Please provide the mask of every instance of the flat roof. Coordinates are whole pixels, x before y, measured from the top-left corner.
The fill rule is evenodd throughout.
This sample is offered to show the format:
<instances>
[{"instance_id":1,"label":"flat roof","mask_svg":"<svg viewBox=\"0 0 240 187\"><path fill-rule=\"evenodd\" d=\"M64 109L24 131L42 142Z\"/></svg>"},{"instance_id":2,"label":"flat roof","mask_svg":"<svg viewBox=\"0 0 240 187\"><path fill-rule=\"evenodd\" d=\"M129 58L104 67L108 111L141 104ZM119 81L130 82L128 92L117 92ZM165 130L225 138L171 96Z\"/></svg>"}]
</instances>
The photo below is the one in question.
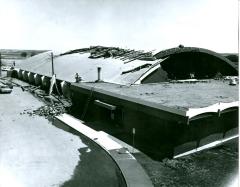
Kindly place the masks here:
<instances>
[{"instance_id":1,"label":"flat roof","mask_svg":"<svg viewBox=\"0 0 240 187\"><path fill-rule=\"evenodd\" d=\"M193 115L196 115L208 112L215 112L219 110L234 107L239 105L236 103L238 100L238 86L230 86L229 81L217 80L208 80L206 81L191 83L184 82L182 83L172 83L168 82L162 83L146 84L127 86L103 82L93 83L73 83L72 86L81 87L90 90L93 86L95 92L99 92L119 98L131 101L149 104L153 104L155 108L164 110L178 114L183 116L187 116L191 117L194 116L188 112L193 109L195 110L198 109L200 110ZM207 110L205 108L210 107L214 107ZM223 107L224 104L228 105ZM205 110L201 112L202 109L205 109ZM214 106L217 104L218 106Z\"/></svg>"}]
</instances>

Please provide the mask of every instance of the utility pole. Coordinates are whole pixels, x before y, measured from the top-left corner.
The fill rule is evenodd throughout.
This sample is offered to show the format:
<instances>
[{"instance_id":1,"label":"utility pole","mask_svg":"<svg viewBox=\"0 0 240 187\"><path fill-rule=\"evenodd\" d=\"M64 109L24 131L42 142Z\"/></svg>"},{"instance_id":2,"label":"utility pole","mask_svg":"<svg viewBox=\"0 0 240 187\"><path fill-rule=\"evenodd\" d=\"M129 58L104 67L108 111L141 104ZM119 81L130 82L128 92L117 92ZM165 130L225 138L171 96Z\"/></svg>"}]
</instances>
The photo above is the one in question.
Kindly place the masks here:
<instances>
[{"instance_id":1,"label":"utility pole","mask_svg":"<svg viewBox=\"0 0 240 187\"><path fill-rule=\"evenodd\" d=\"M54 70L53 57L53 53L51 51L51 57L52 69L52 77L54 74Z\"/></svg>"},{"instance_id":2,"label":"utility pole","mask_svg":"<svg viewBox=\"0 0 240 187\"><path fill-rule=\"evenodd\" d=\"M50 83L49 94L50 96L53 90L53 87L55 84L56 79L55 81L54 70L53 57L53 53L51 51L51 58L52 72L52 77Z\"/></svg>"}]
</instances>

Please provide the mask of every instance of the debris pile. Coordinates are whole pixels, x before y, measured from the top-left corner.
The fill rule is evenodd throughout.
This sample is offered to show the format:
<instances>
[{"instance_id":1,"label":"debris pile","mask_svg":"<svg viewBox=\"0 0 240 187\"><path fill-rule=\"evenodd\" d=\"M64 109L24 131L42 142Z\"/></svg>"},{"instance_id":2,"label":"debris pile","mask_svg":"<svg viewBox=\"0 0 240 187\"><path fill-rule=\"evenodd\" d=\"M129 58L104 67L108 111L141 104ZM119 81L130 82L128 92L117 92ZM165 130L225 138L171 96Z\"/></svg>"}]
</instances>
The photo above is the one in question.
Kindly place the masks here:
<instances>
[{"instance_id":1,"label":"debris pile","mask_svg":"<svg viewBox=\"0 0 240 187\"><path fill-rule=\"evenodd\" d=\"M57 96L53 94L52 95L48 95L45 91L39 89L39 87L31 86L21 86L21 88L23 91L27 91L42 99L47 104L44 106L42 106L34 110L27 109L23 112L20 114L27 114L31 116L37 115L39 116L43 116L48 119L52 119L55 116L59 115L63 113L66 113L68 109L71 105L71 101L69 99Z\"/></svg>"},{"instance_id":2,"label":"debris pile","mask_svg":"<svg viewBox=\"0 0 240 187\"><path fill-rule=\"evenodd\" d=\"M66 112L66 111L63 105L59 104L55 104L53 105L49 105L43 106L33 111L33 114L41 116L45 116L46 118L53 117L57 115L59 115Z\"/></svg>"},{"instance_id":3,"label":"debris pile","mask_svg":"<svg viewBox=\"0 0 240 187\"><path fill-rule=\"evenodd\" d=\"M94 58L92 59L101 58L110 58L110 57L114 58L118 58L121 60L125 61L125 63L127 63L138 59L139 60L143 60L152 61L157 59L153 56L152 51L146 52L145 52L142 50L136 50L124 49L116 47L110 47L96 46L92 46L89 48L83 48L69 51L60 55L60 56L77 53L83 54L86 53L90 53L89 59L90 58Z\"/></svg>"},{"instance_id":4,"label":"debris pile","mask_svg":"<svg viewBox=\"0 0 240 187\"><path fill-rule=\"evenodd\" d=\"M54 105L48 105L42 106L35 110L31 111L23 110L25 111L20 114L30 114L28 115L32 116L36 115L43 116L48 119L54 118L53 117L61 114L66 112L66 111L65 107L62 104L58 103L60 104L55 103Z\"/></svg>"}]
</instances>

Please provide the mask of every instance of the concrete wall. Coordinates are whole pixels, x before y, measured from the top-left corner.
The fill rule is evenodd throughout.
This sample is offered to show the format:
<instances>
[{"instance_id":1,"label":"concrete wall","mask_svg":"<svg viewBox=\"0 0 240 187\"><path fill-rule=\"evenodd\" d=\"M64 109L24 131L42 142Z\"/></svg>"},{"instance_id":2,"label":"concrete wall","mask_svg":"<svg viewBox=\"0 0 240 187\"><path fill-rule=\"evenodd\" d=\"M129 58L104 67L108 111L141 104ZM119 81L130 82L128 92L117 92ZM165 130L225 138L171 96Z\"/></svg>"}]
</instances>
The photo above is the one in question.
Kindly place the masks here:
<instances>
[{"instance_id":1,"label":"concrete wall","mask_svg":"<svg viewBox=\"0 0 240 187\"><path fill-rule=\"evenodd\" d=\"M89 126L96 129L105 131L130 144L133 144L133 128L135 128L136 133L134 136L134 146L140 150L148 154L154 158L159 159L166 157L171 157L175 154L179 154L220 139L238 134L238 112L237 108L231 108L219 114L211 114L192 119L188 125L184 117L148 106L116 97L108 95L80 87L70 85L64 81L57 80L57 84L59 93L72 98L73 105L71 109L71 112L74 116L87 122ZM38 85L41 84L42 88L48 91L50 84L50 77L47 77L39 75L34 76L34 83L33 82L33 76L29 72L20 70L19 72L13 71L13 75L28 82ZM116 110L112 111L101 106L95 104L94 100L99 100L108 104L116 106ZM54 88L53 92L57 92L56 88Z\"/></svg>"},{"instance_id":2,"label":"concrete wall","mask_svg":"<svg viewBox=\"0 0 240 187\"><path fill-rule=\"evenodd\" d=\"M148 110L146 106L146 112L139 110L139 106L134 103L128 104L128 101L123 101L119 102L117 98L111 98L106 95L102 95L94 92L89 100L90 91L86 92L79 88L79 92L75 90L72 93L73 106L72 109L72 114L81 119L85 107L87 106L87 110L85 112L84 120L93 128L100 130L104 130L131 145L133 144L133 135L132 131L134 127L136 132L134 139L134 146L145 153L156 159L161 159L165 157L171 157L175 154L179 154L223 138L226 133L229 134L231 130L238 126L237 114L238 114L237 110L231 111L221 114L219 118L218 114L212 114L208 116L200 117L192 121L188 124L167 116L163 113L157 116L147 112ZM117 110L111 112L111 111L105 108L95 105L93 101L97 99L117 107ZM86 105L87 101L88 99L89 103Z\"/></svg>"}]
</instances>

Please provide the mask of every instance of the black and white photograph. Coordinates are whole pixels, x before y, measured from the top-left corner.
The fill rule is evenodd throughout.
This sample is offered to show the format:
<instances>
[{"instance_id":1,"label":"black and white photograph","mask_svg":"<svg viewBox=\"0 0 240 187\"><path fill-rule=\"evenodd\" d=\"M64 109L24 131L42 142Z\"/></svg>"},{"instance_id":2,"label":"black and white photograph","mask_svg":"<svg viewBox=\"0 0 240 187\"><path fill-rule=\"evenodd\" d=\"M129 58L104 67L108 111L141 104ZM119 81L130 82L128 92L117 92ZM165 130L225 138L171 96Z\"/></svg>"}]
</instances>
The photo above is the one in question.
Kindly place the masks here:
<instances>
[{"instance_id":1,"label":"black and white photograph","mask_svg":"<svg viewBox=\"0 0 240 187\"><path fill-rule=\"evenodd\" d=\"M239 187L239 182L239 55L239 0L57 0L0 0L0 187Z\"/></svg>"}]
</instances>

